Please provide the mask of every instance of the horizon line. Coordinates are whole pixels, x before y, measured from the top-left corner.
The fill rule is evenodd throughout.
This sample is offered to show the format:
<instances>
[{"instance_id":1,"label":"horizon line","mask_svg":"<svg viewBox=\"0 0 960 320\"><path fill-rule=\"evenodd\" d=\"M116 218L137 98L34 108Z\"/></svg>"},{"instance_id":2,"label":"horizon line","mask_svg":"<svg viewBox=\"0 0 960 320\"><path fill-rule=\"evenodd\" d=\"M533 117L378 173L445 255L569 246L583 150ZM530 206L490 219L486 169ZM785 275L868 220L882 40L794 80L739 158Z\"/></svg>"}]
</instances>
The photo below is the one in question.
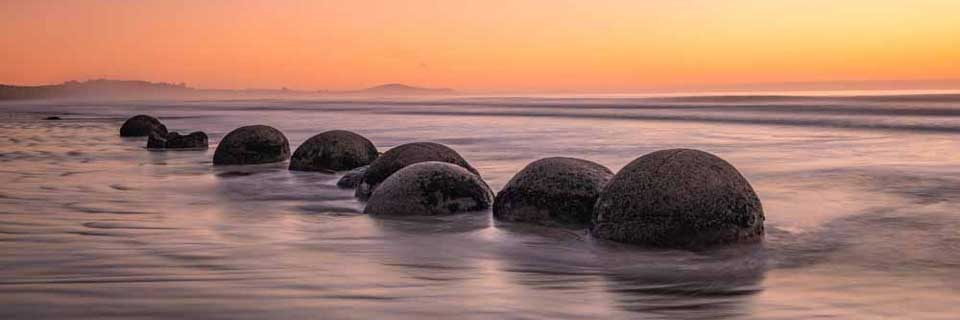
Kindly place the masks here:
<instances>
[{"instance_id":1,"label":"horizon line","mask_svg":"<svg viewBox=\"0 0 960 320\"><path fill-rule=\"evenodd\" d=\"M458 94L487 94L532 93L555 94L605 94L713 92L759 91L764 92L787 91L849 91L920 90L960 90L960 78L895 79L871 80L800 81L754 82L723 84L680 84L628 89L588 89L584 90L568 89L542 89L526 88L494 89L464 89L445 86L424 86L398 81L387 82L351 89L307 89L284 86L277 88L258 88L254 87L240 88L196 87L182 81L158 81L139 79L91 78L84 80L66 80L59 83L41 84L22 84L0 83L0 86L19 87L41 87L100 81L129 82L142 82L150 84L167 85L201 91L284 91L304 93L352 93L394 85L405 86L411 89L432 90L448 90Z\"/></svg>"}]
</instances>

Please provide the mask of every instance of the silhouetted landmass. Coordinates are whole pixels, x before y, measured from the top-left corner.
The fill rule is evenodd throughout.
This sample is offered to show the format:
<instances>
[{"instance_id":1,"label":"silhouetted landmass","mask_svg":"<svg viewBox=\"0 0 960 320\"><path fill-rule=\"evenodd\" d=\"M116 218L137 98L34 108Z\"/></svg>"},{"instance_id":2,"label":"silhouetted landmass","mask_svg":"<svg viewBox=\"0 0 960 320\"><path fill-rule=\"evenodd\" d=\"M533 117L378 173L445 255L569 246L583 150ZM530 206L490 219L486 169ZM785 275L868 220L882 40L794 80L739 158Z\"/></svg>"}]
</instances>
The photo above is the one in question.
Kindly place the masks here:
<instances>
[{"instance_id":1,"label":"silhouetted landmass","mask_svg":"<svg viewBox=\"0 0 960 320\"><path fill-rule=\"evenodd\" d=\"M373 87L357 91L358 93L373 94L405 95L410 94L414 95L427 94L450 94L455 92L454 90L447 88L426 88L410 86L396 83L392 83Z\"/></svg>"},{"instance_id":2,"label":"silhouetted landmass","mask_svg":"<svg viewBox=\"0 0 960 320\"><path fill-rule=\"evenodd\" d=\"M135 80L115 80L100 79L81 82L71 81L56 85L32 86L22 86L0 85L0 100L47 99L69 98L74 99L96 99L100 100L123 99L225 99L238 98L262 98L285 97L301 95L318 95L317 92L290 90L285 88L279 89L249 89L237 90L215 89L198 89L189 87L184 84L159 83Z\"/></svg>"},{"instance_id":3,"label":"silhouetted landmass","mask_svg":"<svg viewBox=\"0 0 960 320\"><path fill-rule=\"evenodd\" d=\"M214 89L199 89L188 87L184 84L160 83L132 80L113 80L99 79L81 82L71 81L56 85L26 86L0 85L0 100L48 99L67 98L102 99L161 99L178 98L182 99L261 98L278 98L294 96L362 95L388 96L405 95L422 95L451 94L455 92L451 89L439 89L415 87L402 84L387 84L360 90L350 91L310 91L290 90L286 88L278 89L250 89L236 90Z\"/></svg>"},{"instance_id":4,"label":"silhouetted landmass","mask_svg":"<svg viewBox=\"0 0 960 320\"><path fill-rule=\"evenodd\" d=\"M197 89L189 88L185 84L155 83L145 81L125 80L109 80L99 79L82 82L72 81L57 85L33 86L22 86L0 85L0 100L39 99L64 98L149 98L172 97L188 97L196 93Z\"/></svg>"},{"instance_id":5,"label":"silhouetted landmass","mask_svg":"<svg viewBox=\"0 0 960 320\"><path fill-rule=\"evenodd\" d=\"M370 96L402 96L425 95L447 95L457 93L453 89L445 88L430 88L418 87L397 83L390 83L359 90L343 91L318 91L321 93L328 95Z\"/></svg>"}]
</instances>

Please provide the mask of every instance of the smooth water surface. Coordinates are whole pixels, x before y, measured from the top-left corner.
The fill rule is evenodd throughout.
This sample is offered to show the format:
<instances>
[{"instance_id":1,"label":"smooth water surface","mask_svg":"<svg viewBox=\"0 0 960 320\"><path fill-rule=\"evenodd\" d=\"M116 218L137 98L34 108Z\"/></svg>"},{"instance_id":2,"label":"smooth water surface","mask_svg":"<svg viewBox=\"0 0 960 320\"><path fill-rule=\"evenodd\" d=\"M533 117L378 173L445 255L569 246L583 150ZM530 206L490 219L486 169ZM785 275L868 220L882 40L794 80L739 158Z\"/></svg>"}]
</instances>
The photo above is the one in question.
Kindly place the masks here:
<instances>
[{"instance_id":1,"label":"smooth water surface","mask_svg":"<svg viewBox=\"0 0 960 320\"><path fill-rule=\"evenodd\" d=\"M9 102L0 104L0 319L161 318L196 319L420 319L424 318L513 319L753 318L762 319L835 318L956 319L960 307L960 99L837 98L797 99L728 98L648 99L625 97L510 97L415 100L277 100L82 102ZM504 224L493 221L489 211L432 219L378 219L361 214L363 204L335 185L339 176L288 171L285 164L214 168L210 162L217 141L235 127L264 123L284 131L294 148L313 134L332 129L350 129L371 138L381 151L405 142L434 141L452 146L473 164L496 192L527 163L548 156L572 156L595 161L617 170L636 157L662 148L700 148L729 160L748 178L764 204L768 234L763 244L693 252L648 249L593 240L586 231ZM125 118L140 113L157 115L173 131L203 130L211 136L210 150L158 152L144 150L145 139L119 138L118 129ZM65 118L61 121L42 121L51 114Z\"/></svg>"}]
</instances>

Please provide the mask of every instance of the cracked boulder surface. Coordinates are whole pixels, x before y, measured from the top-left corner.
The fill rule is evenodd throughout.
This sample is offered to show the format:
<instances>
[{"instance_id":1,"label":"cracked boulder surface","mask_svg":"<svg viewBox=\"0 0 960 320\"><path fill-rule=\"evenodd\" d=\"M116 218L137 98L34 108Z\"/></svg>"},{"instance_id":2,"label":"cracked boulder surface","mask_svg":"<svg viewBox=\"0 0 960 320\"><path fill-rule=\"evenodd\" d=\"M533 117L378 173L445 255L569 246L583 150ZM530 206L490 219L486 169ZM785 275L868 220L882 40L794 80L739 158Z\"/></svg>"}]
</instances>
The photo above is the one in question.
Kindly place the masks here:
<instances>
[{"instance_id":1,"label":"cracked boulder surface","mask_svg":"<svg viewBox=\"0 0 960 320\"><path fill-rule=\"evenodd\" d=\"M612 178L601 192L595 207L595 220L591 231L595 237L620 242L659 247L693 249L716 245L762 241L764 233L764 213L759 199L748 181L728 162L710 153L691 149L670 149L647 154L629 163Z\"/></svg>"},{"instance_id":2,"label":"cracked boulder surface","mask_svg":"<svg viewBox=\"0 0 960 320\"><path fill-rule=\"evenodd\" d=\"M282 132L272 127L263 125L251 125L236 129L227 134L219 143L215 152L213 160L214 165L235 165L258 164L281 162L287 160L290 156L289 142Z\"/></svg>"},{"instance_id":3,"label":"cracked boulder surface","mask_svg":"<svg viewBox=\"0 0 960 320\"><path fill-rule=\"evenodd\" d=\"M489 208L492 202L492 192L482 179L465 168L445 162L430 161L410 165L396 172L387 179L373 192L364 210L365 213L377 216L442 216L465 212L479 211Z\"/></svg>"}]
</instances>

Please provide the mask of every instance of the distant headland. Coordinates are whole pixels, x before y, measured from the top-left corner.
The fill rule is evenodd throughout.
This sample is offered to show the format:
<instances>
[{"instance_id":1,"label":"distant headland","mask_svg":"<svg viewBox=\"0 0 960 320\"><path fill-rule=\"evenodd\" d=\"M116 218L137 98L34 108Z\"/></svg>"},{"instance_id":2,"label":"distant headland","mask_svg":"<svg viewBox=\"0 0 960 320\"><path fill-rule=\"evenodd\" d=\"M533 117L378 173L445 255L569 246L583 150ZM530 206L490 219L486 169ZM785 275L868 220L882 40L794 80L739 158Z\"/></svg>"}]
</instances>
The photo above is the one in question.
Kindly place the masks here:
<instances>
[{"instance_id":1,"label":"distant headland","mask_svg":"<svg viewBox=\"0 0 960 320\"><path fill-rule=\"evenodd\" d=\"M328 93L351 94L351 93L356 94L452 94L456 92L452 89L446 88L426 88L416 87L398 83L391 83L368 88L356 91L335 92L328 92Z\"/></svg>"},{"instance_id":2,"label":"distant headland","mask_svg":"<svg viewBox=\"0 0 960 320\"><path fill-rule=\"evenodd\" d=\"M294 96L337 96L341 95L362 96L449 95L456 94L455 90L447 88L425 88L396 83L386 84L358 90L346 91L330 91L324 90L314 91L282 89L246 89L240 90L218 89L200 89L189 87L183 83L169 83L134 80L119 80L98 79L85 81L69 81L61 84L34 86L0 85L0 100L56 99L65 98L96 99L149 99L172 98L194 99L213 98L287 97Z\"/></svg>"}]
</instances>

